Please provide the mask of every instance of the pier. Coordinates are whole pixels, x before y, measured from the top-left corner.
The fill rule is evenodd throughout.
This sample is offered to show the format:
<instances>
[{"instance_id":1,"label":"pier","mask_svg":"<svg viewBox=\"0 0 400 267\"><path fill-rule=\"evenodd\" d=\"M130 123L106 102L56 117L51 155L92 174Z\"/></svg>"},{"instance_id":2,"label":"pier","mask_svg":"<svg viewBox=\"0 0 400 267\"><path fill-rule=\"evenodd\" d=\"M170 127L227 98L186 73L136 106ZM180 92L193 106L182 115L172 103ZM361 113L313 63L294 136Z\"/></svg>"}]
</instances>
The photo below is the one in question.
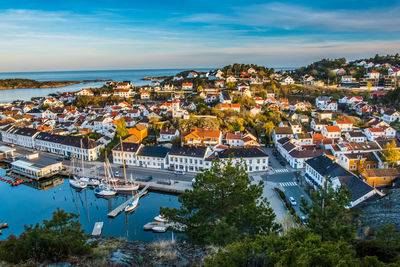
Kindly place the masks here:
<instances>
[{"instance_id":1,"label":"pier","mask_svg":"<svg viewBox=\"0 0 400 267\"><path fill-rule=\"evenodd\" d=\"M128 204L132 202L135 198L139 198L146 194L147 194L147 189L148 191L149 186L147 185L139 192L134 196L129 199L120 205L109 213L108 212L108 217L114 218L124 210Z\"/></svg>"},{"instance_id":2,"label":"pier","mask_svg":"<svg viewBox=\"0 0 400 267\"><path fill-rule=\"evenodd\" d=\"M141 188L142 187L145 187L152 191L165 192L167 193L180 194L184 193L187 190L193 190L192 183L190 182L176 181L172 180L168 183L163 183L163 181L146 181L148 182L135 180L135 182L139 184Z\"/></svg>"},{"instance_id":3,"label":"pier","mask_svg":"<svg viewBox=\"0 0 400 267\"><path fill-rule=\"evenodd\" d=\"M96 222L93 229L92 234L92 236L100 236L101 234L104 223L102 222Z\"/></svg>"}]
</instances>

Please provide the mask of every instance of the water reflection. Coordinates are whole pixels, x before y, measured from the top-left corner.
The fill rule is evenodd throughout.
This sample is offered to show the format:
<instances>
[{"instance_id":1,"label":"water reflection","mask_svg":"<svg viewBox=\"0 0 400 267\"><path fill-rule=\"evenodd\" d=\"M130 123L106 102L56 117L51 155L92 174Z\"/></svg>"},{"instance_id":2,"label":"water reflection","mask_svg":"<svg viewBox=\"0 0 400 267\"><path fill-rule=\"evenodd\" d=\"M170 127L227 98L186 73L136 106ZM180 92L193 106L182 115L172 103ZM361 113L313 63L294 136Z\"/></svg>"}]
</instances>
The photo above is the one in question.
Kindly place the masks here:
<instances>
[{"instance_id":1,"label":"water reflection","mask_svg":"<svg viewBox=\"0 0 400 267\"><path fill-rule=\"evenodd\" d=\"M171 233L156 234L151 232L143 231L143 225L152 221L154 217L158 215L160 206L179 207L177 196L150 192L146 196L141 198L138 206L136 210L130 213L123 212L115 218L110 218L106 215L119 205L132 196L128 195L117 195L112 198L99 198L95 196L93 190L89 188L81 191L71 188L69 182L59 177L55 178L21 185L16 187L12 187L4 182L0 182L0 221L9 223L10 227L7 232L3 233L2 239L6 238L9 234L20 234L23 230L24 224L28 225L40 222L44 219L50 219L53 211L58 208L75 213L79 216L79 220L86 232L90 234L96 222L104 222L102 234L106 236L119 237L126 238L133 241L137 240L150 241L162 238L167 239L171 238Z\"/></svg>"}]
</instances>

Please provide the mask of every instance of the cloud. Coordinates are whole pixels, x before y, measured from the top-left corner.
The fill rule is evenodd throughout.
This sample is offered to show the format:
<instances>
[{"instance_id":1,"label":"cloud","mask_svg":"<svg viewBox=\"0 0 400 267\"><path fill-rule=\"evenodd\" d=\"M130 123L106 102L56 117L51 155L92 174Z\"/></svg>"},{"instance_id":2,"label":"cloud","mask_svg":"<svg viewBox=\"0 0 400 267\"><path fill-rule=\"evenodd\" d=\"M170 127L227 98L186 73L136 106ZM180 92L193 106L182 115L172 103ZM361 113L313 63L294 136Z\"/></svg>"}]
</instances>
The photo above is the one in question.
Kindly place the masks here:
<instances>
[{"instance_id":1,"label":"cloud","mask_svg":"<svg viewBox=\"0 0 400 267\"><path fill-rule=\"evenodd\" d=\"M181 22L227 25L231 24L240 25L255 26L288 30L306 30L308 31L319 30L351 32L369 32L373 31L396 32L400 31L398 26L400 23L400 5L382 8L373 5L370 9L358 10L348 10L344 9L338 10L321 10L309 7L275 2L273 3L258 5L253 5L242 7L231 8L231 14L227 15L216 13L209 13L195 14L181 18Z\"/></svg>"}]
</instances>

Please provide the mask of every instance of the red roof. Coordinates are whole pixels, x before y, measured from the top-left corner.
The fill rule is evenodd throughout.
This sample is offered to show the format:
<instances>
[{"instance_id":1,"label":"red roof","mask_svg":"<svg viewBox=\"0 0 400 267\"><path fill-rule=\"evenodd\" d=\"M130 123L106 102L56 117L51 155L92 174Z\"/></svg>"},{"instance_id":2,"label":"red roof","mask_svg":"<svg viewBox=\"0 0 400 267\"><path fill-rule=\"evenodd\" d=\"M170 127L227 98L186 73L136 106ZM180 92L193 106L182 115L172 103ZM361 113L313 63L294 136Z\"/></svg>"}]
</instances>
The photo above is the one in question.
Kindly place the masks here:
<instances>
[{"instance_id":1,"label":"red roof","mask_svg":"<svg viewBox=\"0 0 400 267\"><path fill-rule=\"evenodd\" d=\"M340 128L337 126L325 126L326 130L329 132L341 132Z\"/></svg>"}]
</instances>

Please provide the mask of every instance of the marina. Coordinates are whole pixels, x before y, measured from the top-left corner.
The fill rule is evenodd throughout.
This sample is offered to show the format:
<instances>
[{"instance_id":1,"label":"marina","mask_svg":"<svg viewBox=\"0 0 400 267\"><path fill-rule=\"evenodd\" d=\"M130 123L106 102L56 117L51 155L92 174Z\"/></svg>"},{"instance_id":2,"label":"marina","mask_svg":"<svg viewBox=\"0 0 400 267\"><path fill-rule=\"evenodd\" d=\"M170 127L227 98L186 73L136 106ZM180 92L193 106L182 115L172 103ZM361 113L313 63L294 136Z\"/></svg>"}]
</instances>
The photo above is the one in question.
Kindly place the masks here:
<instances>
[{"instance_id":1,"label":"marina","mask_svg":"<svg viewBox=\"0 0 400 267\"><path fill-rule=\"evenodd\" d=\"M108 217L110 217L114 218L123 211L124 211L126 207L127 207L129 203L131 203L134 199L139 198L139 199L146 194L147 194L147 190L149 186L145 186L143 189L134 196L129 199L125 202L120 205L115 209L108 213Z\"/></svg>"},{"instance_id":2,"label":"marina","mask_svg":"<svg viewBox=\"0 0 400 267\"><path fill-rule=\"evenodd\" d=\"M143 195L147 192L146 197L141 197L137 208L130 212L123 212L126 205L132 202L132 194L118 194L113 197L108 198L95 196L94 190L89 187L83 190L77 190L72 188L69 183L69 180L61 177L54 178L41 180L23 184L13 187L8 183L4 182L0 182L0 201L7 205L0 205L0 222L8 222L9 228L2 231L1 239L6 239L10 234L17 235L22 233L24 229L24 225L36 224L44 219L50 219L54 211L58 208L77 214L80 223L87 234L101 235L120 238L125 238L131 241L151 241L161 239L171 239L171 233L155 233L151 231L144 231L143 226L154 219L159 213L159 208L163 206L172 208L179 207L178 196L149 191L149 185L138 192ZM0 177L10 179L6 173L5 169L0 169ZM114 217L107 216L115 209L119 215ZM101 229L99 225L98 222L103 222Z\"/></svg>"}]
</instances>

